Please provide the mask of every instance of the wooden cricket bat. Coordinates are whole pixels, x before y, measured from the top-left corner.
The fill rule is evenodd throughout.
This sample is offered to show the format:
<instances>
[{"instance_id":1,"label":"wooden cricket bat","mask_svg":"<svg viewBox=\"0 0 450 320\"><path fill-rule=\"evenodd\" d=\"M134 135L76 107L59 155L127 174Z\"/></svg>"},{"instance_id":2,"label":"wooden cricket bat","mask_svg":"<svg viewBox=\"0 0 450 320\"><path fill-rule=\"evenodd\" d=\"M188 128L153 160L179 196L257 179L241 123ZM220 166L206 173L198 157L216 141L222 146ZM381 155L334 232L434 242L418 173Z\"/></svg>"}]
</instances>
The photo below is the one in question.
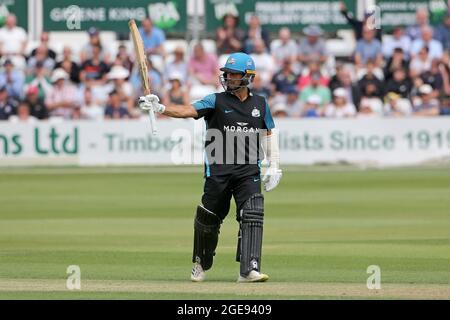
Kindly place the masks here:
<instances>
[{"instance_id":1,"label":"wooden cricket bat","mask_svg":"<svg viewBox=\"0 0 450 320\"><path fill-rule=\"evenodd\" d=\"M139 71L141 79L142 88L145 96L151 94L150 83L148 75L147 59L144 48L143 42L136 24L135 20L129 20L129 26L132 40L134 45L136 61ZM149 114L152 132L154 135L157 132L155 115L153 110L149 110Z\"/></svg>"}]
</instances>

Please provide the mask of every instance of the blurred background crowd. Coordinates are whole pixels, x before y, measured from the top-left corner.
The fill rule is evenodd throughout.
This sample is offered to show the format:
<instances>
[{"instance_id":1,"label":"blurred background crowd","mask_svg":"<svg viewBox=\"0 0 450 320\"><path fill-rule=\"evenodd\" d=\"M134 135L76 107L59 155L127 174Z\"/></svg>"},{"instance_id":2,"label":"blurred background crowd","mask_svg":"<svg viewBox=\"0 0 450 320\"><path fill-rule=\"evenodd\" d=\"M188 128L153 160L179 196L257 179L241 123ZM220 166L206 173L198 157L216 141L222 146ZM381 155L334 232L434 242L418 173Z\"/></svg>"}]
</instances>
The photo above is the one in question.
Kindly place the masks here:
<instances>
[{"instance_id":1,"label":"blurred background crowd","mask_svg":"<svg viewBox=\"0 0 450 320\"><path fill-rule=\"evenodd\" d=\"M450 11L444 18L441 24L434 27L429 24L427 10L417 9L416 24L404 28L398 27L388 33L374 26L369 15L362 20L354 19L342 2L341 13L352 27L356 45L353 53L346 57L337 59L324 45L328 35L318 25L309 25L299 34L292 35L288 28L281 28L277 34L271 34L265 30L257 16L250 17L247 28L242 28L239 19L231 14L225 15L222 26L216 30L215 39L207 39L189 46L167 46L165 33L146 18L140 24L140 30L148 57L149 75L153 93L157 94L164 104L186 105L208 94L224 90L219 83L219 69L231 52L242 51L252 55L257 68L257 75L252 86L253 92L267 98L274 116L294 118L309 117L337 118L352 117L397 117L450 115ZM56 52L49 43L50 33L41 33L39 44L30 49L25 30L17 26L17 18L10 14L0 32L0 120L16 122L32 122L40 120L61 121L72 119L102 120L107 119L135 119L145 117L136 106L137 98L142 95L139 76L134 67L133 49L129 41L123 41L112 51L109 43L101 42L100 30L93 28L88 30L89 39L88 43L75 43Z\"/></svg>"}]
</instances>

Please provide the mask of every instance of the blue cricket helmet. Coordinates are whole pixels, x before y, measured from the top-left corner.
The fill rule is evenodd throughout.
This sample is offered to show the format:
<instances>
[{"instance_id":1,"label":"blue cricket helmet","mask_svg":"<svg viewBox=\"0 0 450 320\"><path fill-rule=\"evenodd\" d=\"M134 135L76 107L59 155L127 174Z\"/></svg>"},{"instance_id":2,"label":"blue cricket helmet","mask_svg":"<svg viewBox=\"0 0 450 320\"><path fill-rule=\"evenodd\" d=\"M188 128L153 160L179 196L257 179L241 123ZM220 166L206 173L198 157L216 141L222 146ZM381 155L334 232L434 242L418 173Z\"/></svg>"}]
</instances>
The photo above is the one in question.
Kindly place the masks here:
<instances>
[{"instance_id":1,"label":"blue cricket helmet","mask_svg":"<svg viewBox=\"0 0 450 320\"><path fill-rule=\"evenodd\" d=\"M237 52L230 55L228 58L224 67L219 69L224 72L237 73L242 73L246 75L256 75L256 70L255 65L253 59L247 54L241 52Z\"/></svg>"}]
</instances>

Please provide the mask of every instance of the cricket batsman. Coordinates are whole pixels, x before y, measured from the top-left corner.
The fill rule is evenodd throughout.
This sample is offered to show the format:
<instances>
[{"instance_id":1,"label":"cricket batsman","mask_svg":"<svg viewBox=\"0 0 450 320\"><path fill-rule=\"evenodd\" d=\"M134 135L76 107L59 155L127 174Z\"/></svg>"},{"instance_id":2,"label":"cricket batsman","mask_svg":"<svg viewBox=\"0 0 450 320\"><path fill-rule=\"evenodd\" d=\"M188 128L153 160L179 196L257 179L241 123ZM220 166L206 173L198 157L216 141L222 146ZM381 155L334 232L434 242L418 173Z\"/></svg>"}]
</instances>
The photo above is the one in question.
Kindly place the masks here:
<instances>
[{"instance_id":1,"label":"cricket batsman","mask_svg":"<svg viewBox=\"0 0 450 320\"><path fill-rule=\"evenodd\" d=\"M159 98L152 94L139 98L139 107L144 110L150 110L175 118L204 118L207 127L205 145L205 174L204 191L201 203L197 208L194 225L193 267L190 280L201 283L205 278L205 271L209 270L212 266L221 225L229 211L231 198L236 202L239 231L236 259L240 264L240 273L237 282L263 282L268 280L268 275L261 273L262 242L264 214L264 198L260 188L263 181L265 191L271 191L279 184L282 174L279 164L280 160L277 134L272 116L266 99L252 93L249 87L255 77L256 71L254 61L249 55L239 52L230 55L221 71L220 80L225 92L211 94L188 106L171 105L165 106L159 103ZM261 178L261 163L262 159L261 146L263 146L268 167ZM249 141L257 141L256 147L246 143ZM212 152L211 146L217 146ZM222 137L217 136L220 132ZM256 151L256 156L252 156Z\"/></svg>"}]
</instances>

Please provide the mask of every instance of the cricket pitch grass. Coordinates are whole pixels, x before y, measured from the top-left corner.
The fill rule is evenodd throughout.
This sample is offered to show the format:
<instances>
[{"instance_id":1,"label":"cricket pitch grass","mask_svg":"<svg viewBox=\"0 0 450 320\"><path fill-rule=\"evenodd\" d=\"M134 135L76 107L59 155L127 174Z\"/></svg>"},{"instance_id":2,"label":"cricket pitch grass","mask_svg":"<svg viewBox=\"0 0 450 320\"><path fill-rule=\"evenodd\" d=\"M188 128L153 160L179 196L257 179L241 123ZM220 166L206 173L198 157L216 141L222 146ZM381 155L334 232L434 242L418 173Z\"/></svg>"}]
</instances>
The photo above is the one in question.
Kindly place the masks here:
<instances>
[{"instance_id":1,"label":"cricket pitch grass","mask_svg":"<svg viewBox=\"0 0 450 320\"><path fill-rule=\"evenodd\" d=\"M14 168L0 169L0 299L450 299L450 167L421 167L378 170L337 167L286 167L281 183L275 191L265 194L265 219L262 270L270 275L270 282L257 284L236 284L239 266L235 261L237 227L234 205L222 227L215 262L204 283L190 283L190 277L194 212L203 192L202 167L106 168ZM69 265L78 265L81 271L81 290L66 289L67 269ZM370 264L381 268L381 290L369 290L366 285Z\"/></svg>"}]
</instances>

